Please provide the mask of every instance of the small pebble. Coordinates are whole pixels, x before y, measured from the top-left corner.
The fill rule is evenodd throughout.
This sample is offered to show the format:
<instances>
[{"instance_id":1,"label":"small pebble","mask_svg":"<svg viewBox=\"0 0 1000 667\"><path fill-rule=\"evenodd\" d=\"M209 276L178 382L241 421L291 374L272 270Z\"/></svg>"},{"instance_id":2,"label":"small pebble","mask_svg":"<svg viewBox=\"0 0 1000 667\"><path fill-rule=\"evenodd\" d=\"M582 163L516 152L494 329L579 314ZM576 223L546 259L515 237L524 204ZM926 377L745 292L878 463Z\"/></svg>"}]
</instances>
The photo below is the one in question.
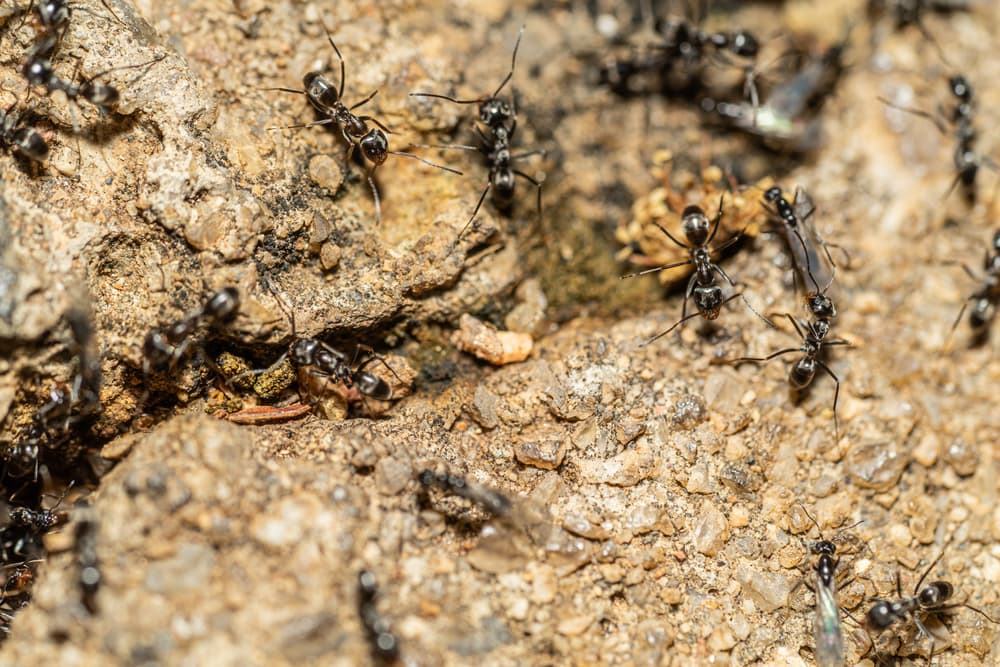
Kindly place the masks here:
<instances>
[{"instance_id":1,"label":"small pebble","mask_svg":"<svg viewBox=\"0 0 1000 667\"><path fill-rule=\"evenodd\" d=\"M770 612L787 605L790 587L787 579L779 573L761 572L746 566L742 566L737 569L736 578L743 587L744 593L765 613Z\"/></svg>"},{"instance_id":2,"label":"small pebble","mask_svg":"<svg viewBox=\"0 0 1000 667\"><path fill-rule=\"evenodd\" d=\"M958 439L951 443L944 453L944 459L955 471L958 475L963 477L971 475L976 471L979 461L977 446L962 439Z\"/></svg>"},{"instance_id":3,"label":"small pebble","mask_svg":"<svg viewBox=\"0 0 1000 667\"><path fill-rule=\"evenodd\" d=\"M546 441L519 442L514 445L514 454L516 459L523 464L547 470L553 470L559 467L562 463L569 446L569 440L562 438L552 438Z\"/></svg>"},{"instance_id":4,"label":"small pebble","mask_svg":"<svg viewBox=\"0 0 1000 667\"><path fill-rule=\"evenodd\" d=\"M325 155L316 155L309 161L308 170L309 176L315 184L329 191L330 194L336 194L342 184L344 175L343 169L340 163L332 157Z\"/></svg>"},{"instance_id":5,"label":"small pebble","mask_svg":"<svg viewBox=\"0 0 1000 667\"><path fill-rule=\"evenodd\" d=\"M530 334L507 331L499 331L485 323L466 313L462 315L459 321L459 328L452 336L451 342L461 350L469 353L494 365L501 365L523 361L530 355L533 348L533 342Z\"/></svg>"},{"instance_id":6,"label":"small pebble","mask_svg":"<svg viewBox=\"0 0 1000 667\"><path fill-rule=\"evenodd\" d=\"M695 549L700 553L707 556L716 556L729 539L729 527L725 516L712 503L707 503L703 516L695 525L692 543Z\"/></svg>"}]
</instances>

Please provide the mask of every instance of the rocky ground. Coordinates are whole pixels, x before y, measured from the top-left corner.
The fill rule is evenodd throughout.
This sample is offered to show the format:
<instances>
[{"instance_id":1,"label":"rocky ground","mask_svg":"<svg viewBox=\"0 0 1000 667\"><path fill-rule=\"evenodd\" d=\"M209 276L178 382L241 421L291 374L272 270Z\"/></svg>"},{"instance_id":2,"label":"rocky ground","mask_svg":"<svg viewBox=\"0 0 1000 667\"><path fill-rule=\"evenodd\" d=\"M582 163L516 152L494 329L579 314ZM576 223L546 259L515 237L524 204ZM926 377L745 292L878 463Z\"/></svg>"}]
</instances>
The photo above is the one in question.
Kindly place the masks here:
<instances>
[{"instance_id":1,"label":"rocky ground","mask_svg":"<svg viewBox=\"0 0 1000 667\"><path fill-rule=\"evenodd\" d=\"M954 137L877 99L931 111L951 103L945 78L962 71L975 88L979 152L997 156L1000 10L983 2L971 11L923 19L941 52L915 28L866 18L863 3L760 2L712 13L712 27L746 26L771 44L761 62L779 60L783 30L819 51L850 34L845 73L821 109L822 143L804 154L773 150L708 122L696 101L652 94L619 97L597 82L597 65L614 49L583 2L176 2L79 0L53 63L63 77L105 75L123 98L109 115L58 94L26 96L19 68L39 29L20 7L4 7L0 59L4 108L15 102L52 147L44 166L10 152L0 158L0 405L8 451L57 384L72 382L76 354L67 314L92 312L103 372L102 413L45 456L50 508L69 483L66 524L47 535L29 606L16 614L0 651L2 665L315 665L392 664L372 649L359 613L358 573L370 570L379 585L374 605L398 641L400 665L814 664L814 543L822 534L838 546L841 605L860 621L876 596L895 597L897 572L907 596L940 553L927 579L953 583L956 599L1000 618L999 333L977 339L955 317L976 284L954 261L978 268L997 223L996 172L981 168L976 202L952 192ZM722 186L696 183L710 164L744 184L808 188L820 232L847 252L835 275L835 334L851 343L825 357L841 384L834 427L834 382L821 372L809 391L795 397L785 381L792 356L762 366L724 362L799 345L786 320L773 330L736 298L712 324L700 320L644 346L679 317L683 293L649 278L618 280L635 269L623 248L667 194L714 212ZM315 411L282 423L246 424L219 417L272 399L226 390L197 353L167 375L143 372L143 339L152 328L178 321L227 284L242 294L236 321L195 336L213 360L228 351L248 366L265 367L286 350L292 331L352 351L359 341L383 353L395 376L376 363L365 369L396 385L389 404L328 390ZM420 90L477 98L504 79L519 26L526 26L516 62L517 150L545 149L517 165L543 183L543 219L537 223L532 184L520 179L512 215L499 216L488 199L474 225L456 242L482 190L486 171L475 155L420 146L471 141L472 107L408 96ZM388 126L390 146L463 171L460 177L396 155L377 168L381 223L360 163L345 166L343 137L327 128L273 129L317 119L299 90L304 72L337 66L324 23L346 59L348 103L380 91L362 110ZM736 193L755 226L721 264L760 313L802 312L782 237L766 232L752 187ZM1000 626L960 606L947 625L933 622L936 665L998 664ZM879 639L882 656L923 664L930 645L905 622ZM80 525L94 524L102 581L91 606L81 591ZM463 475L484 505L418 480L423 470ZM845 620L849 663L868 652L868 635ZM482 323L522 335L483 343ZM490 347L495 359L527 358L498 367L468 352ZM295 402L292 373L273 393ZM15 508L19 482L3 482ZM597 2L598 13L610 15L618 3ZM729 212L727 235L743 225Z\"/></svg>"}]
</instances>

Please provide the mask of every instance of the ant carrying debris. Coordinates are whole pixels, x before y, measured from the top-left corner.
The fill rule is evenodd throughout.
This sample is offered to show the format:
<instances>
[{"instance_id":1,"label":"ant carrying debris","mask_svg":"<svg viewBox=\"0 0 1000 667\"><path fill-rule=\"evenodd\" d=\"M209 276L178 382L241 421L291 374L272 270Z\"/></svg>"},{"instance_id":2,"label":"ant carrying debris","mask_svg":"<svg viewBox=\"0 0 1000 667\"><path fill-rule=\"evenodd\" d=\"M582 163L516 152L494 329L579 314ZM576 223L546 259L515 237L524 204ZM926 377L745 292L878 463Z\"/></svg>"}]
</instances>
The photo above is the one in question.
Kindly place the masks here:
<instances>
[{"instance_id":1,"label":"ant carrying debris","mask_svg":"<svg viewBox=\"0 0 1000 667\"><path fill-rule=\"evenodd\" d=\"M829 285L833 279L833 272L836 267L829 250L830 245L825 242L810 220L815 212L815 206L806 191L800 188L796 188L792 201L788 200L780 186L772 186L764 192L762 204L773 219L779 222L794 263L803 281L808 278L819 292L819 282ZM828 263L823 262L818 252L821 248ZM834 246L842 251L847 254L840 246Z\"/></svg>"},{"instance_id":2,"label":"ant carrying debris","mask_svg":"<svg viewBox=\"0 0 1000 667\"><path fill-rule=\"evenodd\" d=\"M15 149L21 154L35 162L44 162L49 154L49 147L44 138L33 128L22 123L22 116L14 110L17 102L13 102L6 110L0 111L0 142L4 147Z\"/></svg>"},{"instance_id":3,"label":"ant carrying debris","mask_svg":"<svg viewBox=\"0 0 1000 667\"><path fill-rule=\"evenodd\" d=\"M966 264L960 264L967 274L974 280L981 283L980 287L967 298L953 324L952 331L957 327L970 302L973 303L969 318L969 324L974 336L978 338L984 335L995 316L997 303L1000 302L1000 230L996 230L993 236L991 247L984 253L983 270L983 275L979 276Z\"/></svg>"},{"instance_id":4,"label":"ant carrying debris","mask_svg":"<svg viewBox=\"0 0 1000 667\"><path fill-rule=\"evenodd\" d=\"M399 656L399 645L397 637L392 633L388 622L378 611L375 600L378 593L376 578L372 572L364 570L359 573L358 580L358 612L372 651L373 657L380 662L389 663L396 660Z\"/></svg>"},{"instance_id":5,"label":"ant carrying debris","mask_svg":"<svg viewBox=\"0 0 1000 667\"><path fill-rule=\"evenodd\" d=\"M985 612L965 602L948 603L954 594L954 586L948 581L935 581L924 586L923 583L927 576L941 560L948 544L922 574L916 583L911 597L904 597L901 588L900 573L896 571L897 600L877 599L866 615L864 625L867 631L874 631L877 635L894 625L906 622L912 623L917 629L918 635L926 636L930 641L926 664L930 665L934 651L936 639L925 624L928 618L940 618L951 610L964 607L976 612L991 623L1000 624L1000 622ZM870 637L871 645L868 651L875 651L875 642Z\"/></svg>"},{"instance_id":6,"label":"ant carrying debris","mask_svg":"<svg viewBox=\"0 0 1000 667\"><path fill-rule=\"evenodd\" d=\"M517 125L516 101L513 91L510 104L499 98L499 94L513 77L518 49L524 32L523 25L518 34L511 60L511 69L493 93L476 99L460 99L436 93L410 93L411 96L442 99L457 104L479 104L478 114L480 122L486 127L487 133L477 126L476 131L481 142L479 146L453 144L432 146L436 148L462 150L479 152L485 157L489 167L487 182L474 208L472 215L457 237L456 244L473 223L488 193L492 190L492 201L500 212L509 212L513 204L517 177L521 177L537 188L537 212L539 223L542 217L541 183L529 175L513 167L514 161L535 155L545 155L543 148L513 154L511 147Z\"/></svg>"},{"instance_id":7,"label":"ant carrying debris","mask_svg":"<svg viewBox=\"0 0 1000 667\"><path fill-rule=\"evenodd\" d=\"M240 299L238 289L229 285L211 295L204 305L187 317L166 328L155 328L146 336L143 346L143 374L149 376L152 372L163 373L171 371L187 354L192 345L197 345L193 335L200 326L219 327L227 325L234 321L240 308Z\"/></svg>"},{"instance_id":8,"label":"ant carrying debris","mask_svg":"<svg viewBox=\"0 0 1000 667\"><path fill-rule=\"evenodd\" d=\"M247 371L230 378L227 383L231 387L243 378L263 375L274 371L287 360L296 369L310 377L342 385L347 391L356 388L362 399L366 397L381 401L390 401L393 397L393 391L388 382L364 369L370 364L377 361L399 379L395 372L380 355L372 354L358 366L348 360L348 355L317 339L297 337L294 313L275 292L275 299L290 321L292 339L284 353L267 368ZM259 423L298 416L308 411L300 406L290 406L294 409L271 406L259 406L228 416L231 420L248 423Z\"/></svg>"},{"instance_id":9,"label":"ant carrying debris","mask_svg":"<svg viewBox=\"0 0 1000 667\"><path fill-rule=\"evenodd\" d=\"M955 75L948 78L949 89L956 102L948 115L934 114L918 109L898 105L882 97L877 98L883 103L890 107L931 121L942 135L947 135L947 124L952 126L956 143L953 156L953 162L956 174L945 195L946 198L960 182L967 201L974 202L976 197L976 183L979 167L984 166L996 171L1000 171L1000 166L989 157L977 155L974 145L977 137L977 132L973 123L974 112L973 89L968 80L962 75Z\"/></svg>"},{"instance_id":10,"label":"ant carrying debris","mask_svg":"<svg viewBox=\"0 0 1000 667\"><path fill-rule=\"evenodd\" d=\"M373 164L365 174L375 201L375 225L381 222L380 197L373 176L376 169L384 163L389 155L413 158L430 166L460 175L462 172L427 160L411 153L389 150L387 134L393 133L372 115L355 116L354 110L371 101L379 91L374 91L362 100L349 107L343 102L346 79L345 61L324 23L323 27L329 43L337 55L340 65L340 82L337 88L319 72L309 72L303 78L304 90L279 87L265 89L305 95L312 106L325 118L305 124L267 128L271 130L298 129L331 124L338 126L348 146L345 163L349 163L356 149L360 149L362 156ZM367 125L369 121L377 127L371 128Z\"/></svg>"},{"instance_id":11,"label":"ant carrying debris","mask_svg":"<svg viewBox=\"0 0 1000 667\"><path fill-rule=\"evenodd\" d=\"M681 216L682 228L688 243L681 242L656 221L652 223L677 245L688 250L690 259L644 270L640 272L624 275L622 279L634 277L691 264L695 267L687 286L680 319L671 326L642 344L647 346L669 333L686 321L699 315L710 321L717 319L722 306L743 294L738 292L724 298L722 287L717 284L717 276L721 276L734 288L735 284L725 271L711 259L712 253L721 253L742 239L742 234L737 234L713 251L708 249L717 232L723 212L723 198L720 197L719 208L711 223L701 206L687 205ZM698 312L686 315L687 303L693 297Z\"/></svg>"},{"instance_id":12,"label":"ant carrying debris","mask_svg":"<svg viewBox=\"0 0 1000 667\"><path fill-rule=\"evenodd\" d=\"M815 567L816 614L814 621L815 655L817 665L824 667L842 666L844 662L844 644L843 629L840 617L840 610L837 600L837 587L835 571L839 561L836 557L836 545L824 537L818 523L809 513L802 508L806 515L816 527L821 539L809 545L811 554L818 556ZM849 530L862 522L859 522L843 530Z\"/></svg>"},{"instance_id":13,"label":"ant carrying debris","mask_svg":"<svg viewBox=\"0 0 1000 667\"><path fill-rule=\"evenodd\" d=\"M765 145L783 151L806 153L819 147L822 141L821 119L807 112L818 107L835 86L844 68L843 55L848 43L848 36L819 55L810 59L790 78L775 86L764 103L760 105L756 100L734 103L704 98L700 105L703 111L714 114L733 127L759 137Z\"/></svg>"}]
</instances>

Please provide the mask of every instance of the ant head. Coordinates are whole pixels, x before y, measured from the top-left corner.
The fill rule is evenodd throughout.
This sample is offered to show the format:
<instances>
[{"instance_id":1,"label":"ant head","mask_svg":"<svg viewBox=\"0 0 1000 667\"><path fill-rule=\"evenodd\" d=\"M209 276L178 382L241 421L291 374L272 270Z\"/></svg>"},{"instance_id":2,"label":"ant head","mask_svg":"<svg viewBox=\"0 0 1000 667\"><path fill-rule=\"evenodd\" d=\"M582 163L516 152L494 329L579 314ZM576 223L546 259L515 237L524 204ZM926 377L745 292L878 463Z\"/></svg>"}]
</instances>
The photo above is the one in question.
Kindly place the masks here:
<instances>
[{"instance_id":1,"label":"ant head","mask_svg":"<svg viewBox=\"0 0 1000 667\"><path fill-rule=\"evenodd\" d=\"M303 82L306 96L313 105L322 109L328 109L339 102L339 96L338 89L331 84L320 72L309 72L303 78Z\"/></svg>"},{"instance_id":2,"label":"ant head","mask_svg":"<svg viewBox=\"0 0 1000 667\"><path fill-rule=\"evenodd\" d=\"M703 209L695 205L689 205L683 210L681 218L682 224L682 228L689 242L696 247L704 245L707 241L710 228L710 223L708 218Z\"/></svg>"},{"instance_id":3,"label":"ant head","mask_svg":"<svg viewBox=\"0 0 1000 667\"><path fill-rule=\"evenodd\" d=\"M480 121L489 128L495 128L503 126L511 120L513 113L510 105L505 101L495 97L491 97L486 100L480 105L479 112Z\"/></svg>"},{"instance_id":4,"label":"ant head","mask_svg":"<svg viewBox=\"0 0 1000 667\"><path fill-rule=\"evenodd\" d=\"M972 90L970 85L964 76L958 75L949 78L949 86L951 91L954 96L963 102L970 102L972 95Z\"/></svg>"},{"instance_id":5,"label":"ant head","mask_svg":"<svg viewBox=\"0 0 1000 667\"><path fill-rule=\"evenodd\" d=\"M810 545L810 549L813 554L833 556L836 554L836 546L830 540L820 540L822 541L815 542Z\"/></svg>"},{"instance_id":6,"label":"ant head","mask_svg":"<svg viewBox=\"0 0 1000 667\"><path fill-rule=\"evenodd\" d=\"M781 186L773 186L766 190L764 195L764 199L769 202L773 203L782 198L783 192Z\"/></svg>"},{"instance_id":7,"label":"ant head","mask_svg":"<svg viewBox=\"0 0 1000 667\"><path fill-rule=\"evenodd\" d=\"M205 306L205 312L211 319L220 324L225 324L234 320L238 312L240 305L239 292L235 287L229 286L223 288L211 296Z\"/></svg>"},{"instance_id":8,"label":"ant head","mask_svg":"<svg viewBox=\"0 0 1000 667\"><path fill-rule=\"evenodd\" d=\"M738 31L732 36L731 51L736 55L747 58L753 58L758 54L759 46L755 37L750 33L746 31Z\"/></svg>"},{"instance_id":9,"label":"ant head","mask_svg":"<svg viewBox=\"0 0 1000 667\"><path fill-rule=\"evenodd\" d=\"M393 393L391 387L382 379L372 374L363 371L355 372L353 380L360 393L373 399L386 401L391 400Z\"/></svg>"},{"instance_id":10,"label":"ant head","mask_svg":"<svg viewBox=\"0 0 1000 667\"><path fill-rule=\"evenodd\" d=\"M882 600L878 600L866 614L866 619L868 624L873 627L880 630L887 628L896 620L897 616L889 601Z\"/></svg>"},{"instance_id":11,"label":"ant head","mask_svg":"<svg viewBox=\"0 0 1000 667\"><path fill-rule=\"evenodd\" d=\"M362 152L366 159L367 159L375 165L380 165L385 162L388 155L388 140L383 131L377 128L373 128L366 133L361 139L359 143Z\"/></svg>"},{"instance_id":12,"label":"ant head","mask_svg":"<svg viewBox=\"0 0 1000 667\"><path fill-rule=\"evenodd\" d=\"M820 293L811 293L807 298L807 304L810 311L816 318L825 319L829 319L835 317L837 313L835 305L831 299L825 295Z\"/></svg>"},{"instance_id":13,"label":"ant head","mask_svg":"<svg viewBox=\"0 0 1000 667\"><path fill-rule=\"evenodd\" d=\"M292 364L296 367L308 366L313 364L313 360L316 350L320 347L320 343L313 339L300 338L293 341L289 350L289 357Z\"/></svg>"},{"instance_id":14,"label":"ant head","mask_svg":"<svg viewBox=\"0 0 1000 667\"><path fill-rule=\"evenodd\" d=\"M13 133L12 142L18 149L21 152L29 158L37 162L42 162L47 159L49 152L49 148L46 141L38 132L31 128L20 128Z\"/></svg>"},{"instance_id":15,"label":"ant head","mask_svg":"<svg viewBox=\"0 0 1000 667\"><path fill-rule=\"evenodd\" d=\"M716 285L709 286L696 286L693 292L693 295L696 306L704 318L708 320L713 320L717 318L724 300L723 295L722 288Z\"/></svg>"},{"instance_id":16,"label":"ant head","mask_svg":"<svg viewBox=\"0 0 1000 667\"><path fill-rule=\"evenodd\" d=\"M951 597L954 591L953 587L950 583L943 581L936 581L922 588L917 595L919 605L923 608L928 609L940 606Z\"/></svg>"}]
</instances>

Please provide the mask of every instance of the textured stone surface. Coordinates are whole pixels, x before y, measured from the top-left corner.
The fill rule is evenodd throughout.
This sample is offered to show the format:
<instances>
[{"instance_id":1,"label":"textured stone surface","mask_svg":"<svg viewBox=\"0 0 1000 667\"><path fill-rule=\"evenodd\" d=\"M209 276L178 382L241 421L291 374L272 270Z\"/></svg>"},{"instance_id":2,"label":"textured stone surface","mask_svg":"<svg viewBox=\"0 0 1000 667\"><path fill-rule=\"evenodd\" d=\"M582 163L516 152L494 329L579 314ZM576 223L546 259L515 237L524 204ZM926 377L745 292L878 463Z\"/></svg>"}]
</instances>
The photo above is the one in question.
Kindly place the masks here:
<instances>
[{"instance_id":1,"label":"textured stone surface","mask_svg":"<svg viewBox=\"0 0 1000 667\"><path fill-rule=\"evenodd\" d=\"M5 438L24 425L55 383L71 379L67 309L89 301L104 362L104 412L83 441L118 462L91 493L104 579L93 616L81 606L71 528L82 514L68 501L71 525L53 534L31 606L18 614L0 653L1 665L123 664L356 665L372 660L357 613L357 572L371 569L381 585L377 606L399 637L404 664L811 664L813 595L799 580L813 578L814 517L853 580L840 597L857 617L869 597L894 595L897 569L907 592L947 542L950 546L930 577L955 583L957 598L1000 616L998 335L974 347L965 324L949 329L972 282L946 259L978 263L998 218L989 169L980 174L982 198L971 208L950 196L952 136L939 136L926 120L889 113L875 98L909 89L915 106L931 110L946 97L944 67L916 30L883 34L874 53L865 22L857 20L846 79L823 111L826 146L799 165L703 127L694 105L654 96L620 99L592 84L592 68L605 45L580 3L473 3L109 2L127 28L90 0L75 5L58 68L69 77L79 56L81 77L166 54L140 76L124 70L107 76L122 89L121 114L102 119L84 104L75 112L92 133L76 144L66 101L33 95L54 154L44 170L1 155L0 222L0 399ZM773 330L735 299L709 330L698 320L648 346L639 345L679 318L682 294L664 295L654 278L623 281L613 229L631 217L631 203L662 186L648 168L662 148L694 173L705 159L810 190L823 234L849 251L851 262L837 271L837 332L854 344L827 357L841 381L839 441L832 420L833 382L822 374L802 397L789 395L786 363L731 368L719 361L798 345L790 330ZM294 311L298 335L319 336L353 353L356 340L394 353L386 361L401 377L395 403L356 405L352 419L333 421L312 415L282 424L242 427L206 416L220 402L209 372L193 363L151 401L149 421L133 421L142 394L141 345L147 331L191 313L213 289L232 283L245 296L237 322L208 342L266 367L286 349L291 323L273 292ZM489 201L457 244L485 180L485 169L470 155L413 145L469 141L468 108L406 95L425 89L471 98L493 90L508 69L510 49L520 24L526 25L516 72L520 146L547 148L548 158L527 160L528 173L545 176L543 226L537 230L531 185L521 181L512 218L498 217ZM377 170L383 219L379 227L362 166L343 167L343 137L324 128L268 130L317 119L302 97L264 88L295 87L313 66L337 67L320 22L328 26L347 60L347 102L381 91L364 109L391 128L390 144L466 171L462 178L395 156ZM973 16L929 17L928 26L976 87L979 148L991 155L1000 100L995 7ZM762 234L723 263L761 313L800 311L782 244ZM773 35L774 16L828 44L864 7L859 2L759 4L719 21ZM456 350L449 340L462 314L533 335L534 346L525 361L494 369ZM995 660L998 628L959 608L942 665L976 665ZM513 498L510 514L492 518L472 502L416 482L418 471L439 466ZM33 26L11 17L0 45L4 71L14 79ZM866 652L867 638L850 633L849 660ZM926 645L903 632L903 653L920 656ZM379 363L365 368L397 383Z\"/></svg>"}]
</instances>

